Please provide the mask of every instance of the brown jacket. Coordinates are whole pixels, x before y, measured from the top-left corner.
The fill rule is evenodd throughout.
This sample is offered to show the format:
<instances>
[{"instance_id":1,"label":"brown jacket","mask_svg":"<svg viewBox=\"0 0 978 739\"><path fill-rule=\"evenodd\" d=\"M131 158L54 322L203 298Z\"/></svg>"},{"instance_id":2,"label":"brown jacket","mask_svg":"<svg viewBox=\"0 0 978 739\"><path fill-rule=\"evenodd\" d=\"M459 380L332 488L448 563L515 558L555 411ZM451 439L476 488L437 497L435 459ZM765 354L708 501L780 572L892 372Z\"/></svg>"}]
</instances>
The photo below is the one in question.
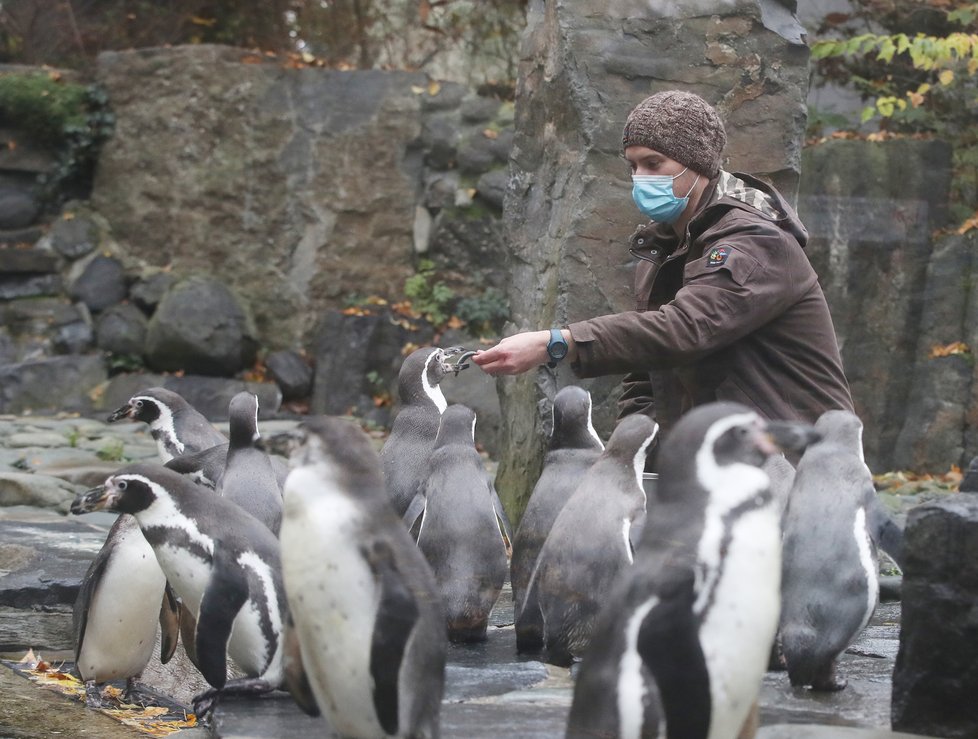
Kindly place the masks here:
<instances>
[{"instance_id":1,"label":"brown jacket","mask_svg":"<svg viewBox=\"0 0 978 739\"><path fill-rule=\"evenodd\" d=\"M770 419L814 421L827 409L852 409L852 403L829 310L814 271L803 250L809 235L797 215L776 189L748 175L721 172L707 189L682 241L667 225L650 223L632 235L632 252L639 260L635 278L636 310L604 316L568 325L579 354L573 368L581 378L625 372L618 416L639 412L654 416L665 432L689 407L716 400L743 402Z\"/></svg>"}]
</instances>

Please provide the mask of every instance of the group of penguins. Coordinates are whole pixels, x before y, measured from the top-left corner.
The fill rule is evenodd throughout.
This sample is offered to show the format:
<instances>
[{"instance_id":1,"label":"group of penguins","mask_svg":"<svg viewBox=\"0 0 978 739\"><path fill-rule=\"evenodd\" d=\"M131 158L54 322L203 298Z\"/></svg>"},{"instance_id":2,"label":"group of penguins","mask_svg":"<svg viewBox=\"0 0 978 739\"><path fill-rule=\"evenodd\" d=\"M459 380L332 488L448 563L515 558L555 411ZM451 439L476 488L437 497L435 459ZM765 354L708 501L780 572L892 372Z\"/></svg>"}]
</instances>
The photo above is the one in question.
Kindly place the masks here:
<instances>
[{"instance_id":1,"label":"group of penguins","mask_svg":"<svg viewBox=\"0 0 978 739\"><path fill-rule=\"evenodd\" d=\"M513 589L518 649L558 665L574 665L575 686L567 737L735 737L754 720L762 675L775 663L785 664L792 684L827 691L845 687L835 662L870 619L878 598L877 546L899 561L902 533L881 507L861 451L861 422L848 411L829 411L813 425L770 421L738 403L713 403L693 409L658 443L658 480L647 494L642 471L659 427L645 415L625 417L604 445L592 426L590 394L578 386L563 387L553 399L553 429L541 474L514 535L474 441L475 412L461 404L448 405L439 383L463 369L470 352L426 346L406 356L398 376L399 410L380 453L355 421L325 416L308 417L292 435L289 459L268 452L259 433L257 396L243 391L230 400L227 438L178 394L156 387L138 393L108 419L145 421L158 445L160 463L131 463L73 501L72 513L106 510L120 513L86 575L75 607L76 667L91 707L101 705L101 683L126 678L126 700L152 655L159 623L162 662L169 660L179 643L211 687L194 698L194 711L204 717L223 694L257 694L284 688L309 715L322 715L345 737L438 737L448 643L486 640L489 615L509 575ZM229 658L242 676L229 678Z\"/></svg>"}]
</instances>

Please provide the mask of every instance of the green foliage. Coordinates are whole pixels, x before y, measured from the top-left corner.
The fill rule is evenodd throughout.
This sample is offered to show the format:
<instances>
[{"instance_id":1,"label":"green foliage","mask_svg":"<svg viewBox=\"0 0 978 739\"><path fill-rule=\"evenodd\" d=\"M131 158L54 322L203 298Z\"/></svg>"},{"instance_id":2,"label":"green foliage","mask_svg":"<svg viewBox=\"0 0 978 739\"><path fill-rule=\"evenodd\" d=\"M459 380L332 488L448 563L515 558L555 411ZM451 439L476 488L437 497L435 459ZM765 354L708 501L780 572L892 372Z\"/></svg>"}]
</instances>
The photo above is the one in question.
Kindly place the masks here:
<instances>
[{"instance_id":1,"label":"green foliage","mask_svg":"<svg viewBox=\"0 0 978 739\"><path fill-rule=\"evenodd\" d=\"M442 281L436 279L433 263L428 260L420 260L417 273L406 280L404 286L404 293L411 301L412 307L429 321L436 326L444 324L449 318L451 314L451 304L455 298L455 292Z\"/></svg>"},{"instance_id":2,"label":"green foliage","mask_svg":"<svg viewBox=\"0 0 978 739\"><path fill-rule=\"evenodd\" d=\"M468 324L471 329L482 334L497 334L501 332L504 324L509 317L509 302L506 296L501 290L489 287L481 295L460 299L456 307L456 315Z\"/></svg>"},{"instance_id":3,"label":"green foliage","mask_svg":"<svg viewBox=\"0 0 978 739\"><path fill-rule=\"evenodd\" d=\"M137 372L145 368L143 360L141 356L130 354L117 354L111 353L107 355L106 360L109 374L113 375L121 373Z\"/></svg>"},{"instance_id":4,"label":"green foliage","mask_svg":"<svg viewBox=\"0 0 978 739\"><path fill-rule=\"evenodd\" d=\"M47 203L56 204L70 197L85 195L90 186L101 145L111 133L114 125L114 117L109 109L107 96L102 88L63 81L57 76L39 73L21 74L0 75L0 122L25 133L34 144L55 153L55 166L38 180L39 196Z\"/></svg>"},{"instance_id":5,"label":"green foliage","mask_svg":"<svg viewBox=\"0 0 978 739\"><path fill-rule=\"evenodd\" d=\"M96 456L103 461L114 462L120 462L124 460L124 442L118 439L108 439L96 452Z\"/></svg>"},{"instance_id":6,"label":"green foliage","mask_svg":"<svg viewBox=\"0 0 978 739\"><path fill-rule=\"evenodd\" d=\"M974 125L978 111L978 4L973 0L853 0L853 13L827 15L812 47L812 58L816 64L816 84L830 82L856 89L868 104L853 127L876 123L882 131L898 134L933 135L948 141L953 146L952 214L957 220L974 211L978 193L978 131ZM866 26L881 29L880 33L864 33Z\"/></svg>"}]
</instances>

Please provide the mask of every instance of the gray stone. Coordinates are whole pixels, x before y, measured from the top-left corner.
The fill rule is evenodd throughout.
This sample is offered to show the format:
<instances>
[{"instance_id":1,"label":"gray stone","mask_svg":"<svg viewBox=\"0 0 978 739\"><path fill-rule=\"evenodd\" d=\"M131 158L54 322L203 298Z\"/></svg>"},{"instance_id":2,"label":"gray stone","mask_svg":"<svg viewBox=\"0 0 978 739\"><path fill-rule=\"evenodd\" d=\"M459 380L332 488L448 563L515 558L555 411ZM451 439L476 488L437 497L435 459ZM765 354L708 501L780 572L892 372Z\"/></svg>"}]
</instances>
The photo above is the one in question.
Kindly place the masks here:
<instances>
[{"instance_id":1,"label":"gray stone","mask_svg":"<svg viewBox=\"0 0 978 739\"><path fill-rule=\"evenodd\" d=\"M469 88L454 82L439 82L436 87L428 87L421 95L421 107L423 111L428 112L452 110L457 108L461 105L463 100L469 92Z\"/></svg>"},{"instance_id":2,"label":"gray stone","mask_svg":"<svg viewBox=\"0 0 978 739\"><path fill-rule=\"evenodd\" d=\"M899 651L893 673L892 724L895 729L952 738L974 737L978 732L978 704L972 698L978 690L978 674L973 668L978 662L978 641L974 638L976 598L978 594L978 496L963 493L920 506L909 511L904 540L903 615Z\"/></svg>"},{"instance_id":3,"label":"gray stone","mask_svg":"<svg viewBox=\"0 0 978 739\"><path fill-rule=\"evenodd\" d=\"M52 345L57 353L68 354L82 354L95 346L95 335L89 321L79 319L57 327L52 337Z\"/></svg>"},{"instance_id":4,"label":"gray stone","mask_svg":"<svg viewBox=\"0 0 978 739\"><path fill-rule=\"evenodd\" d=\"M459 133L455 121L447 116L432 116L425 119L422 126L420 139L425 152L424 161L427 166L437 170L445 170L454 168L458 154Z\"/></svg>"},{"instance_id":5,"label":"gray stone","mask_svg":"<svg viewBox=\"0 0 978 739\"><path fill-rule=\"evenodd\" d=\"M28 192L20 190L4 189L0 191L0 228L9 229L16 229L25 227L33 223L40 212L40 207L35 198Z\"/></svg>"},{"instance_id":6,"label":"gray stone","mask_svg":"<svg viewBox=\"0 0 978 739\"><path fill-rule=\"evenodd\" d=\"M492 139L486 136L482 130L471 134L458 148L458 166L461 173L469 175L479 175L491 169L496 164L496 157L493 150Z\"/></svg>"},{"instance_id":7,"label":"gray stone","mask_svg":"<svg viewBox=\"0 0 978 739\"><path fill-rule=\"evenodd\" d=\"M435 210L452 207L455 203L456 193L460 186L460 178L456 172L437 172L429 176L425 184L424 204L427 208Z\"/></svg>"},{"instance_id":8,"label":"gray stone","mask_svg":"<svg viewBox=\"0 0 978 739\"><path fill-rule=\"evenodd\" d=\"M47 359L0 366L0 413L49 412L88 412L93 404L89 393L108 378L102 357L86 355L67 355Z\"/></svg>"},{"instance_id":9,"label":"gray stone","mask_svg":"<svg viewBox=\"0 0 978 739\"><path fill-rule=\"evenodd\" d=\"M69 293L72 298L86 304L91 311L96 313L122 301L126 297L127 289L125 272L122 263L113 257L98 255L87 264L81 274L70 287Z\"/></svg>"},{"instance_id":10,"label":"gray stone","mask_svg":"<svg viewBox=\"0 0 978 739\"><path fill-rule=\"evenodd\" d=\"M92 221L85 217L59 218L51 227L50 235L52 247L62 255L70 259L77 259L91 253L98 245L98 228Z\"/></svg>"},{"instance_id":11,"label":"gray stone","mask_svg":"<svg viewBox=\"0 0 978 739\"><path fill-rule=\"evenodd\" d=\"M495 138L490 140L490 148L498 162L504 164L508 162L509 157L513 144L515 133L511 122L508 126L499 130Z\"/></svg>"},{"instance_id":12,"label":"gray stone","mask_svg":"<svg viewBox=\"0 0 978 739\"><path fill-rule=\"evenodd\" d=\"M0 252L0 274L4 275L13 274L49 274L58 272L58 261L55 256L47 252L38 249L2 248Z\"/></svg>"},{"instance_id":13,"label":"gray stone","mask_svg":"<svg viewBox=\"0 0 978 739\"><path fill-rule=\"evenodd\" d=\"M507 170L502 169L498 169L487 172L479 177L476 188L478 196L497 209L501 212L503 207L503 202L509 179L509 174Z\"/></svg>"},{"instance_id":14,"label":"gray stone","mask_svg":"<svg viewBox=\"0 0 978 739\"><path fill-rule=\"evenodd\" d=\"M141 357L145 346L148 327L148 320L143 312L132 303L120 303L105 310L99 317L96 327L97 344L100 350L119 355L131 355Z\"/></svg>"},{"instance_id":15,"label":"gray stone","mask_svg":"<svg viewBox=\"0 0 978 739\"><path fill-rule=\"evenodd\" d=\"M50 274L41 274L37 275L0 275L0 300L12 300L22 298L59 295L62 290L62 281L60 275Z\"/></svg>"},{"instance_id":16,"label":"gray stone","mask_svg":"<svg viewBox=\"0 0 978 739\"><path fill-rule=\"evenodd\" d=\"M166 294L149 323L145 350L147 364L153 369L161 371L183 370L187 372L206 375L230 376L254 363L257 351L253 323L238 299L225 284L216 279L202 276L188 278L178 283Z\"/></svg>"},{"instance_id":17,"label":"gray stone","mask_svg":"<svg viewBox=\"0 0 978 739\"><path fill-rule=\"evenodd\" d=\"M429 249L430 258L442 269L456 271L466 276L468 285L489 286L500 288L507 286L506 275L497 268L508 258L502 222L486 209L473 207L469 209L442 211L436 219Z\"/></svg>"},{"instance_id":18,"label":"gray stone","mask_svg":"<svg viewBox=\"0 0 978 739\"><path fill-rule=\"evenodd\" d=\"M139 280L130 288L129 295L133 302L148 314L152 314L161 301L168 290L179 280L169 272L158 272L145 278Z\"/></svg>"},{"instance_id":19,"label":"gray stone","mask_svg":"<svg viewBox=\"0 0 978 739\"><path fill-rule=\"evenodd\" d=\"M630 109L650 93L678 87L701 94L718 108L727 124L726 168L769 175L790 198L798 183L809 67L804 49L750 21L761 16L756 0L731 5L725 2L671 3L663 13L653 4L631 4L627 13L595 13L589 0L571 0L563 3L529 5L517 84L516 130L510 160L512 183L506 194L504 217L513 267L508 284L513 320L508 330L536 329L633 308L632 287L633 262L627 251L627 238L641 219L628 194L630 183L619 156L622 125ZM497 484L512 516L519 516L535 480L544 446L543 420L557 386L573 380L569 369L561 369L559 379L546 369L499 381L506 445L501 458ZM620 378L611 376L582 383L593 395L597 430L606 437L613 423ZM726 49L737 64L719 63L715 55Z\"/></svg>"},{"instance_id":20,"label":"gray stone","mask_svg":"<svg viewBox=\"0 0 978 739\"><path fill-rule=\"evenodd\" d=\"M15 245L35 244L41 237L43 232L40 227L35 226L19 229L0 229L0 244Z\"/></svg>"},{"instance_id":21,"label":"gray stone","mask_svg":"<svg viewBox=\"0 0 978 739\"><path fill-rule=\"evenodd\" d=\"M30 473L0 472L0 506L27 505L55 509L65 513L79 488L58 478Z\"/></svg>"},{"instance_id":22,"label":"gray stone","mask_svg":"<svg viewBox=\"0 0 978 739\"><path fill-rule=\"evenodd\" d=\"M463 100L459 109L462 120L468 123L482 123L487 122L493 119L499 109L501 104L499 100L491 97L481 96L470 96Z\"/></svg>"},{"instance_id":23,"label":"gray stone","mask_svg":"<svg viewBox=\"0 0 978 739\"><path fill-rule=\"evenodd\" d=\"M282 391L282 401L289 401L307 398L312 391L313 379L313 371L306 359L295 351L284 350L278 352L274 352L265 359L265 365L270 375Z\"/></svg>"}]
</instances>

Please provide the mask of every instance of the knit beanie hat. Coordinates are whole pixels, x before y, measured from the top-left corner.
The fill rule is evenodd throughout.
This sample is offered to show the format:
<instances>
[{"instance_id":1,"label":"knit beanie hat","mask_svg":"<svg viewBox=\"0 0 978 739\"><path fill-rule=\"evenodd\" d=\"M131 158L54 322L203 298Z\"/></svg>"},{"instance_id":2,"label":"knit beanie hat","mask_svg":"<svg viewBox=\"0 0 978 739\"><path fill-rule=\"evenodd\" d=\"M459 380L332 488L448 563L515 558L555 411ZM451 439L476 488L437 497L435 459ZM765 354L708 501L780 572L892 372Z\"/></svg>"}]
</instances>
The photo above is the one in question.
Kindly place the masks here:
<instances>
[{"instance_id":1,"label":"knit beanie hat","mask_svg":"<svg viewBox=\"0 0 978 739\"><path fill-rule=\"evenodd\" d=\"M638 145L653 149L711 179L717 175L721 165L721 154L727 140L723 124L714 108L702 98L695 94L676 90L656 93L647 98L634 108L628 116L623 130L622 149Z\"/></svg>"}]
</instances>

